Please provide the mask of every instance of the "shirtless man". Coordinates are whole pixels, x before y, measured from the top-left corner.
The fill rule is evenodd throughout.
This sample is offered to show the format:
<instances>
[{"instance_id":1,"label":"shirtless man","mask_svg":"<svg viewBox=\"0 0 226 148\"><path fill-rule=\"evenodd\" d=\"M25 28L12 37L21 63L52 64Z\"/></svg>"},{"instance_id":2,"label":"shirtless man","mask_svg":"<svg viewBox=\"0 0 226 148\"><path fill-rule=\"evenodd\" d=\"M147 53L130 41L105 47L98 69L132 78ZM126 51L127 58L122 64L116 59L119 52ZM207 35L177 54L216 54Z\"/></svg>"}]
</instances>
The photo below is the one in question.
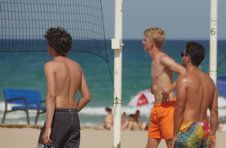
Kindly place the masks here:
<instances>
[{"instance_id":1,"label":"shirtless man","mask_svg":"<svg viewBox=\"0 0 226 148\"><path fill-rule=\"evenodd\" d=\"M179 77L176 83L177 95L177 99L175 108L174 121L174 137L175 143L174 147L179 148L186 147L190 147L194 148L203 147L215 147L215 138L218 120L218 106L217 99L218 97L216 88L212 80L209 75L205 73L198 69L199 64L201 63L205 56L205 51L203 47L199 43L193 42L188 42L185 50L181 55L183 62L183 64L186 69L186 74L179 76ZM210 129L208 123L207 112L208 108L210 111Z\"/></svg>"},{"instance_id":2,"label":"shirtless man","mask_svg":"<svg viewBox=\"0 0 226 148\"><path fill-rule=\"evenodd\" d=\"M48 47L48 54L54 58L45 64L44 68L46 79L47 90L46 97L46 121L44 126L41 131L39 138L39 147L50 146L48 147L61 148L65 147L70 148L78 148L80 143L80 125L79 120L78 113L90 100L90 95L88 87L86 81L85 76L79 64L72 60L67 57L67 52L71 49L72 39L71 35L62 28L58 27L48 29L45 35L47 41ZM80 101L76 101L75 98L76 94L79 90L81 97Z\"/></svg>"},{"instance_id":3,"label":"shirtless man","mask_svg":"<svg viewBox=\"0 0 226 148\"><path fill-rule=\"evenodd\" d=\"M173 84L172 76L174 71L180 74L184 74L185 70L182 66L178 64L161 50L165 39L164 31L161 28L155 27L154 28L150 28L144 31L144 37L143 42L145 51L149 54L150 58L152 59L151 72L152 85L151 90L154 95L155 99L155 104L151 111L150 120L150 125L148 135L148 140L146 148L154 148L158 147L160 141L163 139L165 140L168 147L172 147L173 133L173 117L174 111L175 97L172 91L176 88L176 83Z\"/></svg>"}]
</instances>

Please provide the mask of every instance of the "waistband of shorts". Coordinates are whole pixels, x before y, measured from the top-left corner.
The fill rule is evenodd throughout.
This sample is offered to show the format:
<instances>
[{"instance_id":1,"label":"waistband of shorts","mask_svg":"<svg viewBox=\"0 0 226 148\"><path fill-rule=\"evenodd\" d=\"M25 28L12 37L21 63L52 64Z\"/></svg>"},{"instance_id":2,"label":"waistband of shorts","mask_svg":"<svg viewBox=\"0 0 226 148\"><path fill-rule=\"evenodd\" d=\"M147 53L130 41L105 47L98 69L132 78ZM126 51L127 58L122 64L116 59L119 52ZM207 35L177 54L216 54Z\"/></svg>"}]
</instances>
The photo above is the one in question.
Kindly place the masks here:
<instances>
[{"instance_id":1,"label":"waistband of shorts","mask_svg":"<svg viewBox=\"0 0 226 148\"><path fill-rule=\"evenodd\" d=\"M55 112L66 112L64 113L69 112L77 112L75 113L79 112L75 109L73 108L57 108L56 107Z\"/></svg>"},{"instance_id":2,"label":"waistband of shorts","mask_svg":"<svg viewBox=\"0 0 226 148\"><path fill-rule=\"evenodd\" d=\"M176 99L171 99L168 101L155 103L154 106L154 107L163 106L174 106L176 102Z\"/></svg>"},{"instance_id":3,"label":"waistband of shorts","mask_svg":"<svg viewBox=\"0 0 226 148\"><path fill-rule=\"evenodd\" d=\"M195 122L197 125L202 126L206 126L204 125L209 123L207 122L204 121L200 122Z\"/></svg>"},{"instance_id":4,"label":"waistband of shorts","mask_svg":"<svg viewBox=\"0 0 226 148\"><path fill-rule=\"evenodd\" d=\"M205 126L209 124L208 121L204 120L205 121L193 121L187 122L183 122L182 125L188 125L195 124L199 126Z\"/></svg>"}]
</instances>

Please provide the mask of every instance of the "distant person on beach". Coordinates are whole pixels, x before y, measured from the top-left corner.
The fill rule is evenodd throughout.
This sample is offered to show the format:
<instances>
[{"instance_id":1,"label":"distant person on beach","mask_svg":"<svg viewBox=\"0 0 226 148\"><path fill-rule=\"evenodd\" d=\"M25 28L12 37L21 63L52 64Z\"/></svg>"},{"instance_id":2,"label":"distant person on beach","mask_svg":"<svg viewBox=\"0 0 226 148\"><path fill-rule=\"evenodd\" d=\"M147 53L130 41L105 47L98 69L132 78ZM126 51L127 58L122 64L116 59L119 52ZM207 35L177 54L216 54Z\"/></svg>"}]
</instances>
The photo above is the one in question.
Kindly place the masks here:
<instances>
[{"instance_id":1,"label":"distant person on beach","mask_svg":"<svg viewBox=\"0 0 226 148\"><path fill-rule=\"evenodd\" d=\"M201 147L216 147L215 142L216 138L216 132L218 121L218 94L214 83L212 79L205 73L198 69L198 67L204 58L205 56L205 50L202 45L196 42L189 42L186 44L186 48L181 54L183 64L186 69L186 74L179 76L179 77L176 83L177 99L175 107L174 120L174 136L175 148L188 147L192 147L196 148ZM210 111L210 128L209 126L207 114L208 108Z\"/></svg>"},{"instance_id":2,"label":"distant person on beach","mask_svg":"<svg viewBox=\"0 0 226 148\"><path fill-rule=\"evenodd\" d=\"M113 116L112 109L108 107L106 107L105 110L107 114L106 115L104 119L104 128L108 130L110 130L113 126Z\"/></svg>"},{"instance_id":3,"label":"distant person on beach","mask_svg":"<svg viewBox=\"0 0 226 148\"><path fill-rule=\"evenodd\" d=\"M146 122L142 122L140 112L140 110L136 110L134 114L135 121L136 121L138 126L140 130L147 130L148 124Z\"/></svg>"},{"instance_id":4,"label":"distant person on beach","mask_svg":"<svg viewBox=\"0 0 226 148\"><path fill-rule=\"evenodd\" d=\"M86 80L82 69L78 63L74 61L67 57L67 53L71 48L72 43L72 39L71 34L67 32L62 28L59 27L55 28L49 28L45 34L48 46L48 54L54 58L44 65L44 69L46 80L46 86L47 90L46 95L46 120L44 126L41 130L38 142L39 142L39 147L49 147L60 148L64 147L71 148L79 148L80 140L80 125L79 121L78 112L84 107L85 107L90 100L90 94ZM81 95L80 101L76 100L75 97L78 90Z\"/></svg>"},{"instance_id":5,"label":"distant person on beach","mask_svg":"<svg viewBox=\"0 0 226 148\"><path fill-rule=\"evenodd\" d=\"M127 129L128 125L128 117L126 113L127 112L123 112L121 116L121 126L122 130L123 130Z\"/></svg>"},{"instance_id":6,"label":"distant person on beach","mask_svg":"<svg viewBox=\"0 0 226 148\"><path fill-rule=\"evenodd\" d=\"M149 55L152 61L151 70L150 76L152 81L151 90L155 98L155 102L154 106L151 111L150 120L150 124L148 132L148 140L146 148L157 148L160 142L162 138L165 140L168 147L172 147L173 137L173 117L174 113L175 97L173 91L176 87L176 83L173 83L173 72L176 72L180 74L185 74L185 68L177 63L170 57L161 50L165 40L165 32L159 27L148 28L148 29L144 31L144 37L143 41L144 49Z\"/></svg>"},{"instance_id":7,"label":"distant person on beach","mask_svg":"<svg viewBox=\"0 0 226 148\"><path fill-rule=\"evenodd\" d=\"M142 129L142 123L140 117L141 119L140 115L140 111L138 110L136 110L134 114L135 115L134 118L135 116L135 121L136 121L140 129Z\"/></svg>"},{"instance_id":8,"label":"distant person on beach","mask_svg":"<svg viewBox=\"0 0 226 148\"><path fill-rule=\"evenodd\" d=\"M128 119L128 125L126 129L131 130L141 130L139 125L136 120L135 114L129 114Z\"/></svg>"}]
</instances>

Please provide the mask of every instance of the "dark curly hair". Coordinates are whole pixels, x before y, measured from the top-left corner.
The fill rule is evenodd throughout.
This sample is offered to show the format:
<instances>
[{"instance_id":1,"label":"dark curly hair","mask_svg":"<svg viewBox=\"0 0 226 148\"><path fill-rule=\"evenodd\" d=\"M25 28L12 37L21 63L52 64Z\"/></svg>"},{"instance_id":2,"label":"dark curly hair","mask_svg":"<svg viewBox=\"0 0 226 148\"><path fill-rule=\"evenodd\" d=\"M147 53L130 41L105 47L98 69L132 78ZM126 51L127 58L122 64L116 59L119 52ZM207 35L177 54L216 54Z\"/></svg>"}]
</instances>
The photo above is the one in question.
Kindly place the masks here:
<instances>
[{"instance_id":1,"label":"dark curly hair","mask_svg":"<svg viewBox=\"0 0 226 148\"><path fill-rule=\"evenodd\" d=\"M52 47L56 52L62 56L66 56L68 51L70 51L72 43L72 38L70 34L66 31L65 30L65 29L61 27L56 27L58 28L49 28L46 32L44 36L46 39L48 43L48 45Z\"/></svg>"}]
</instances>

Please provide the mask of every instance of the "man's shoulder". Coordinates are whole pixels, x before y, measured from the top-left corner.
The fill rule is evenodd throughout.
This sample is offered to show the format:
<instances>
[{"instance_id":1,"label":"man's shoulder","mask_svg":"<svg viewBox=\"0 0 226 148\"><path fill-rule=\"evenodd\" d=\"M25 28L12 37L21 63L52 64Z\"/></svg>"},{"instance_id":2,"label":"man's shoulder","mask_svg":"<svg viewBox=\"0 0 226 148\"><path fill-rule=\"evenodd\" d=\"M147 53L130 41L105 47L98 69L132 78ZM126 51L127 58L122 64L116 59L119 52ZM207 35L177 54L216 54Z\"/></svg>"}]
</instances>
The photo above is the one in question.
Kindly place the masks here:
<instances>
[{"instance_id":1,"label":"man's shoulder","mask_svg":"<svg viewBox=\"0 0 226 148\"><path fill-rule=\"evenodd\" d=\"M44 67L52 67L57 64L57 62L53 60L49 61L44 64Z\"/></svg>"},{"instance_id":2,"label":"man's shoulder","mask_svg":"<svg viewBox=\"0 0 226 148\"><path fill-rule=\"evenodd\" d=\"M80 64L77 62L73 60L69 59L69 63L72 65L74 66L72 67L76 67L78 69L82 69Z\"/></svg>"},{"instance_id":3,"label":"man's shoulder","mask_svg":"<svg viewBox=\"0 0 226 148\"><path fill-rule=\"evenodd\" d=\"M209 74L202 72L202 77L205 82L209 83L209 85L214 85L215 86L213 79L209 76Z\"/></svg>"},{"instance_id":4,"label":"man's shoulder","mask_svg":"<svg viewBox=\"0 0 226 148\"><path fill-rule=\"evenodd\" d=\"M188 79L192 76L187 73L184 74L182 74L178 76L178 80L182 80L180 81L187 79Z\"/></svg>"},{"instance_id":5,"label":"man's shoulder","mask_svg":"<svg viewBox=\"0 0 226 148\"><path fill-rule=\"evenodd\" d=\"M214 83L212 79L209 75L209 74L206 73L200 70L197 72L185 72L187 73L183 75L185 79L186 77L187 81L190 81L194 83L194 81L202 81L206 83L204 84L213 85L214 85Z\"/></svg>"},{"instance_id":6,"label":"man's shoulder","mask_svg":"<svg viewBox=\"0 0 226 148\"><path fill-rule=\"evenodd\" d=\"M165 53L162 52L159 56L158 59L160 62L160 63L165 65L165 63L172 63L170 62L174 61L174 59L170 57L170 56Z\"/></svg>"},{"instance_id":7,"label":"man's shoulder","mask_svg":"<svg viewBox=\"0 0 226 148\"><path fill-rule=\"evenodd\" d=\"M50 66L54 64L54 61L52 60L47 62L43 65L46 67Z\"/></svg>"},{"instance_id":8,"label":"man's shoulder","mask_svg":"<svg viewBox=\"0 0 226 148\"><path fill-rule=\"evenodd\" d=\"M160 61L161 59L165 59L170 58L171 59L171 57L169 57L166 53L162 52L161 52L159 56Z\"/></svg>"},{"instance_id":9,"label":"man's shoulder","mask_svg":"<svg viewBox=\"0 0 226 148\"><path fill-rule=\"evenodd\" d=\"M50 72L54 72L55 70L54 71L55 67L55 63L53 61L49 61L44 64L44 69L47 73L47 71Z\"/></svg>"},{"instance_id":10,"label":"man's shoulder","mask_svg":"<svg viewBox=\"0 0 226 148\"><path fill-rule=\"evenodd\" d=\"M195 80L196 81L198 77L199 79L199 77L201 73L200 72L196 73L198 72L187 72L184 74L179 76L179 77L183 77L182 78L187 80L188 81L194 81Z\"/></svg>"},{"instance_id":11,"label":"man's shoulder","mask_svg":"<svg viewBox=\"0 0 226 148\"><path fill-rule=\"evenodd\" d=\"M187 84L187 81L188 83L190 78L191 80L191 75L190 75L187 73L179 75L177 80L176 81L177 84Z\"/></svg>"}]
</instances>

